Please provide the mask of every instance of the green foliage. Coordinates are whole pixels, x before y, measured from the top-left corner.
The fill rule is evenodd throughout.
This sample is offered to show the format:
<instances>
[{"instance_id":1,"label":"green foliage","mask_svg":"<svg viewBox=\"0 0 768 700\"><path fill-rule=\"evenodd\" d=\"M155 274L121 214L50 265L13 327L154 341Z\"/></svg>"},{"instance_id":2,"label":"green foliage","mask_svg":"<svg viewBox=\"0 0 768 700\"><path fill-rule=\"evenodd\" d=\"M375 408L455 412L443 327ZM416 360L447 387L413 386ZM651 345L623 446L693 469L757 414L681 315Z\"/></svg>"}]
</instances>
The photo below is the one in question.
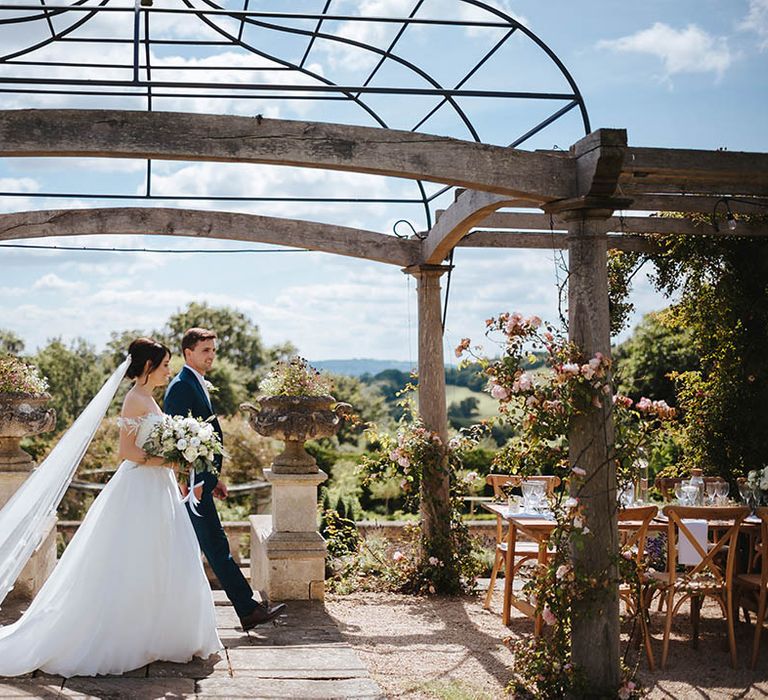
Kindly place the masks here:
<instances>
[{"instance_id":1,"label":"green foliage","mask_svg":"<svg viewBox=\"0 0 768 700\"><path fill-rule=\"evenodd\" d=\"M0 354L6 354L17 355L23 352L25 345L24 341L14 332L6 329L0 329Z\"/></svg>"},{"instance_id":2,"label":"green foliage","mask_svg":"<svg viewBox=\"0 0 768 700\"><path fill-rule=\"evenodd\" d=\"M683 460L687 468L697 466L731 480L768 461L768 366L764 360L768 344L768 240L719 234L715 235L667 236L660 239L658 251L649 256L656 268L654 280L657 288L668 295L677 294L680 300L668 311L669 324L690 333L693 348L700 358L700 370L681 371L676 377L678 402L683 411ZM709 217L693 217L711 233ZM768 220L765 216L736 217L761 223Z\"/></svg>"},{"instance_id":3,"label":"green foliage","mask_svg":"<svg viewBox=\"0 0 768 700\"><path fill-rule=\"evenodd\" d=\"M181 353L180 343L184 331L192 327L201 327L214 330L218 335L217 356L229 359L237 366L253 370L274 360L284 358L296 351L290 344L268 348L263 343L257 326L243 313L230 307L213 307L204 303L192 302L183 310L169 317L163 336L171 348Z\"/></svg>"},{"instance_id":4,"label":"green foliage","mask_svg":"<svg viewBox=\"0 0 768 700\"><path fill-rule=\"evenodd\" d=\"M352 406L356 416L356 420L346 420L335 437L336 441L341 444L357 444L365 429L366 424L374 423L381 424L388 423L389 412L385 399L376 386L364 383L358 378L341 375L330 375L334 385L333 395L338 401L348 403Z\"/></svg>"},{"instance_id":5,"label":"green foliage","mask_svg":"<svg viewBox=\"0 0 768 700\"><path fill-rule=\"evenodd\" d=\"M82 339L77 339L68 345L64 344L61 339L52 339L32 357L34 363L48 380L50 393L52 397L50 404L57 412L57 425L61 427L69 426L85 407L101 387L107 375L103 365L93 346Z\"/></svg>"},{"instance_id":6,"label":"green foliage","mask_svg":"<svg viewBox=\"0 0 768 700\"><path fill-rule=\"evenodd\" d=\"M699 369L698 353L694 347L693 335L689 327L680 327L673 324L668 315L662 312L646 314L634 331L631 337L617 347L613 354L616 370L616 378L619 384L619 391L629 396L636 401L645 396L663 399L671 406L676 406L674 374Z\"/></svg>"}]
</instances>

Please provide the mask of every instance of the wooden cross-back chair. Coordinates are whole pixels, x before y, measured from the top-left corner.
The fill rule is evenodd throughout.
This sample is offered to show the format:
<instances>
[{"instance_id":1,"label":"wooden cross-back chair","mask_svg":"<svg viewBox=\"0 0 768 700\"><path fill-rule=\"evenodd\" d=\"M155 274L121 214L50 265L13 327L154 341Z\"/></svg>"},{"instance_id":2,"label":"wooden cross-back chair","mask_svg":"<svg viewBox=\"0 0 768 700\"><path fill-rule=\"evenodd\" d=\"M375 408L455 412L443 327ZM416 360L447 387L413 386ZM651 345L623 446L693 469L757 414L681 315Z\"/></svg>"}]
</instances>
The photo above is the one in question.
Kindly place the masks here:
<instances>
[{"instance_id":1,"label":"wooden cross-back chair","mask_svg":"<svg viewBox=\"0 0 768 700\"><path fill-rule=\"evenodd\" d=\"M621 553L630 552L634 557L637 565L641 572L644 570L644 558L647 535L650 524L658 513L658 507L654 505L619 509L618 514L618 528ZM641 632L650 671L655 670L655 662L648 625L648 593L646 585L642 585L639 591L634 590L628 583L620 583L619 588L619 594L629 613L639 616Z\"/></svg>"},{"instance_id":2,"label":"wooden cross-back chair","mask_svg":"<svg viewBox=\"0 0 768 700\"><path fill-rule=\"evenodd\" d=\"M760 519L761 528L759 554L754 561L760 567L758 572L752 572L738 575L736 580L737 596L741 597L746 592L757 593L757 614L755 625L751 663L751 668L755 670L757 663L761 636L766 617L766 609L768 605L768 506L756 509L756 514Z\"/></svg>"},{"instance_id":3,"label":"wooden cross-back chair","mask_svg":"<svg viewBox=\"0 0 768 700\"><path fill-rule=\"evenodd\" d=\"M734 589L734 569L737 553L736 543L742 521L749 513L749 508L741 506L717 507L694 507L669 505L662 510L668 520L667 541L667 571L653 574L663 588L667 609L662 652L661 669L665 668L669 649L669 642L673 618L685 601L690 601L694 648L698 647L698 632L701 607L704 597L710 597L719 604L727 625L731 662L734 668L737 663L733 611ZM691 546L701 559L697 564L685 565L682 573L678 573L678 538L687 538ZM708 536L703 546L698 542L686 523L687 520L706 520Z\"/></svg>"},{"instance_id":4,"label":"wooden cross-back chair","mask_svg":"<svg viewBox=\"0 0 768 700\"><path fill-rule=\"evenodd\" d=\"M551 496L562 481L556 476L536 476L524 477L517 475L489 474L486 478L486 483L492 487L496 499L506 498L504 487L512 488L517 487L525 480L538 481L544 482L547 496ZM496 542L494 560L488 590L484 602L484 608L489 610L498 574L504 565L508 552L504 523L504 519L500 515L496 515ZM534 542L516 540L512 571L514 576L522 564L531 559L537 559L539 554L538 545Z\"/></svg>"}]
</instances>

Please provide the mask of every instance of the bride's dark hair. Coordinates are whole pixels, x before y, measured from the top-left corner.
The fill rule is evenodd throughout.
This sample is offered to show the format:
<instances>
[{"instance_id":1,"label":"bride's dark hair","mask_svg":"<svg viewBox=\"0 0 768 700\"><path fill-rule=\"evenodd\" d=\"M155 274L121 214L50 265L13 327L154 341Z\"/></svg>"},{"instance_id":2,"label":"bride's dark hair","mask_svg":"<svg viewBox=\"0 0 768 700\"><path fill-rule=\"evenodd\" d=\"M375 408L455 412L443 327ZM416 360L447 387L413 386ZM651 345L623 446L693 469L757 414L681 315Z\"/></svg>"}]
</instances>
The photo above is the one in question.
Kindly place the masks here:
<instances>
[{"instance_id":1,"label":"bride's dark hair","mask_svg":"<svg viewBox=\"0 0 768 700\"><path fill-rule=\"evenodd\" d=\"M144 372L148 362L150 363L149 368L149 373L158 368L167 356L171 355L171 351L163 344L152 339L144 337L140 337L131 342L128 351L131 357L131 362L126 372L126 376L131 379L139 378Z\"/></svg>"}]
</instances>

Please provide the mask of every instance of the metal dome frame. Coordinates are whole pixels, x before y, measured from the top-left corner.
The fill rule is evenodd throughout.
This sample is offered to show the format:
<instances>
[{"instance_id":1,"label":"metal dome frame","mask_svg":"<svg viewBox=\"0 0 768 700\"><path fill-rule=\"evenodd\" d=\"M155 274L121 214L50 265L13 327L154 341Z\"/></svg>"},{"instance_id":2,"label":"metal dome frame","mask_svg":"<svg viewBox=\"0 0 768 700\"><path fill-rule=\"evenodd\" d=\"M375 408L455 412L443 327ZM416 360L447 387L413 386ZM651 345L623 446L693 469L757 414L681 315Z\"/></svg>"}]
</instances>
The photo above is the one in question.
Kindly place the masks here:
<instances>
[{"instance_id":1,"label":"metal dome frame","mask_svg":"<svg viewBox=\"0 0 768 700\"><path fill-rule=\"evenodd\" d=\"M461 9L472 11L482 19L445 19L422 16L426 0L415 0L408 15L372 17L332 12L332 0L318 0L319 12L272 12L248 8L253 0L244 0L240 9L230 9L212 0L200 0L204 7L196 7L191 0L181 0L183 8L155 7L151 0L137 0L133 5L115 6L115 0L101 0L95 5L79 0L70 5L52 4L39 0L40 4L0 3L0 28L43 22L51 35L0 56L0 94L107 99L125 97L143 98L145 111L152 111L159 99L259 100L267 96L271 101L342 100L354 103L365 117L383 129L392 126L365 98L375 95L435 97L439 102L412 121L414 133L443 108L450 109L467 138L479 143L483 140L471 117L471 111L458 104L462 98L489 98L497 101L518 100L540 100L566 103L536 123L524 126L522 132L507 144L515 149L577 108L585 134L590 132L590 123L583 95L561 59L537 35L509 14L480 0L456 0L456 16ZM398 54L407 30L416 27L440 28L445 27L493 31L497 38L484 47L481 57L463 68L448 88L422 67ZM479 75L489 59L503 49L515 34L526 37L553 64L571 91L557 92L471 89L466 84ZM143 194L113 194L86 192L0 192L0 197L29 197L54 199L274 202L421 204L426 230L435 222L431 206L450 186L428 193L423 181L415 180L419 195L411 198L341 197L158 195L152 191L152 160L147 165ZM163 80L156 75L168 69L152 63L152 49L170 45L193 49L209 46L240 48L249 56L265 60L270 64L236 70L250 70L255 79L247 83L215 81L216 74L232 70L231 66L184 66L184 71L205 70L214 80ZM340 84L308 68L309 56L321 40L373 57L374 65L357 84ZM35 60L33 55L39 50L71 42L92 45L132 45L132 62L124 63ZM151 16L197 17L221 41L191 39L171 40L153 34ZM257 48L243 36L248 28L265 29L279 36L306 38L306 46L299 61ZM123 38L101 34L79 37L73 35L97 16L111 13L131 15L133 36ZM390 25L398 29L384 49L326 29L339 23L354 29L364 25ZM422 86L374 85L375 79L389 64L404 68ZM307 84L277 84L261 77L274 71L290 71L307 80ZM40 71L39 76L4 75L7 68ZM115 71L129 71L131 76L118 79L111 77ZM76 75L79 70L89 70L87 79ZM235 20L237 32L223 25ZM68 22L61 28L54 27L53 20ZM313 24L308 29L296 24Z\"/></svg>"}]
</instances>

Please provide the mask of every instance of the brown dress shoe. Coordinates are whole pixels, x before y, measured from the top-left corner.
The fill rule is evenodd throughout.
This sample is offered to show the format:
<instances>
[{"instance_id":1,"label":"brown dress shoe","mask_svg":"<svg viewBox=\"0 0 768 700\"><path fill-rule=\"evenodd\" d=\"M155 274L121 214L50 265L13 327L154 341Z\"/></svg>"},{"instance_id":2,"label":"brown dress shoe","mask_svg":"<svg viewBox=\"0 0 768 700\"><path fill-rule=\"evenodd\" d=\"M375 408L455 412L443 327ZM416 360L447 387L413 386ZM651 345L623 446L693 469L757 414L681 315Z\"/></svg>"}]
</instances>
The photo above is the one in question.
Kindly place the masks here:
<instances>
[{"instance_id":1,"label":"brown dress shoe","mask_svg":"<svg viewBox=\"0 0 768 700\"><path fill-rule=\"evenodd\" d=\"M251 613L244 617L240 618L241 624L243 631L247 631L257 626L271 621L284 612L287 606L282 603L268 608L268 607L261 605L255 608Z\"/></svg>"}]
</instances>

